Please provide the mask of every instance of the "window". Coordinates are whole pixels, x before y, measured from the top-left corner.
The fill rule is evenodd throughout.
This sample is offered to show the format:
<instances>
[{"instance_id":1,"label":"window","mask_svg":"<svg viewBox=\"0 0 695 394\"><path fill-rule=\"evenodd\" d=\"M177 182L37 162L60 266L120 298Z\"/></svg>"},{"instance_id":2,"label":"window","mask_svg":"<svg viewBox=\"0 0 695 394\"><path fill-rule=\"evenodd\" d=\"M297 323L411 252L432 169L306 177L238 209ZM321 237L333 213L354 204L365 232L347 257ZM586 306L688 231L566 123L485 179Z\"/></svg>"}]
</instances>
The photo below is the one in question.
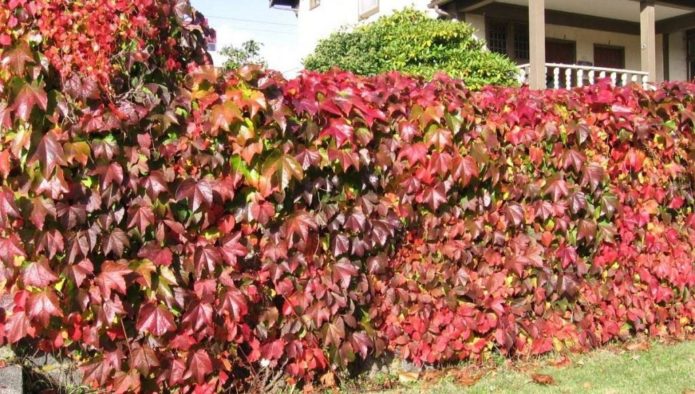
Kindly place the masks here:
<instances>
[{"instance_id":1,"label":"window","mask_svg":"<svg viewBox=\"0 0 695 394\"><path fill-rule=\"evenodd\" d=\"M207 50L211 52L215 52L216 50L216 42L208 42L207 45Z\"/></svg>"},{"instance_id":2,"label":"window","mask_svg":"<svg viewBox=\"0 0 695 394\"><path fill-rule=\"evenodd\" d=\"M358 0L358 10L360 19L365 19L379 12L379 0Z\"/></svg>"},{"instance_id":3,"label":"window","mask_svg":"<svg viewBox=\"0 0 695 394\"><path fill-rule=\"evenodd\" d=\"M526 61L530 58L529 39L529 29L527 25L519 24L514 24L513 27L514 58L520 60Z\"/></svg>"},{"instance_id":4,"label":"window","mask_svg":"<svg viewBox=\"0 0 695 394\"><path fill-rule=\"evenodd\" d=\"M686 33L687 47L687 59L688 79L691 80L695 79L695 30L690 30Z\"/></svg>"},{"instance_id":5,"label":"window","mask_svg":"<svg viewBox=\"0 0 695 394\"><path fill-rule=\"evenodd\" d=\"M320 4L320 0L309 0L309 6L310 10L315 8L319 6Z\"/></svg>"},{"instance_id":6,"label":"window","mask_svg":"<svg viewBox=\"0 0 695 394\"><path fill-rule=\"evenodd\" d=\"M499 53L507 55L508 30L508 26L503 23L490 22L492 23L487 24L488 28L487 37L487 46L490 51Z\"/></svg>"},{"instance_id":7,"label":"window","mask_svg":"<svg viewBox=\"0 0 695 394\"><path fill-rule=\"evenodd\" d=\"M528 62L529 56L529 36L527 24L504 21L488 18L486 22L487 30L487 46L490 51L500 53L506 55L510 58L518 63L523 63Z\"/></svg>"}]
</instances>

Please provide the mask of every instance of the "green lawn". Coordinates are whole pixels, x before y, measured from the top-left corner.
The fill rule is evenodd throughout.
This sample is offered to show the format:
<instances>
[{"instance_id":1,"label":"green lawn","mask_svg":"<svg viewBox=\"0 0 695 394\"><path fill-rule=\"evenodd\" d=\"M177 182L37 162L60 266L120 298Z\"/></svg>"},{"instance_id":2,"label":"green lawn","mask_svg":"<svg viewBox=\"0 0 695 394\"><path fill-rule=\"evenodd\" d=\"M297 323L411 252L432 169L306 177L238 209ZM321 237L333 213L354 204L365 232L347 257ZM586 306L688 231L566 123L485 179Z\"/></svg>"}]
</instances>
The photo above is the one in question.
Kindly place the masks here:
<instances>
[{"instance_id":1,"label":"green lawn","mask_svg":"<svg viewBox=\"0 0 695 394\"><path fill-rule=\"evenodd\" d=\"M417 382L390 390L388 393L512 393L516 394L529 393L647 393L651 394L662 393L695 394L695 340L671 345L654 344L647 350L627 350L623 348L604 349L581 355L571 355L563 367L556 366L558 357L500 367L488 372L472 386L466 386L456 383L456 378L450 373L445 377L429 382ZM555 383L548 385L540 385L531 378L533 374L550 375Z\"/></svg>"}]
</instances>

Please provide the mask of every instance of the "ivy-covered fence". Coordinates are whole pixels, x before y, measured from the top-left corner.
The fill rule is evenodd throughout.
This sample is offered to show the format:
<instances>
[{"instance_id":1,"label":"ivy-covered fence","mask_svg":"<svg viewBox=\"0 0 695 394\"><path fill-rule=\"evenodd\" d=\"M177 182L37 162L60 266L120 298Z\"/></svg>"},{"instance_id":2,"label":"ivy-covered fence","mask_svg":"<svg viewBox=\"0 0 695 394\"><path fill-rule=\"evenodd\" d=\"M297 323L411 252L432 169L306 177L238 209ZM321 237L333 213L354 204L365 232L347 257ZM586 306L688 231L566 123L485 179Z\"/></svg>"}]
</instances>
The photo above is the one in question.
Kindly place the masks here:
<instances>
[{"instance_id":1,"label":"ivy-covered fence","mask_svg":"<svg viewBox=\"0 0 695 394\"><path fill-rule=\"evenodd\" d=\"M695 263L695 84L666 84L653 91L602 84L577 90L531 91L525 88L487 88L471 93L461 82L441 75L428 82L393 73L366 78L340 72L306 73L288 82L278 74L248 67L222 76L206 65L204 20L183 1L135 2L4 0L0 18L0 276L3 301L0 311L0 342L69 355L82 365L86 382L110 391L162 391L179 387L208 391L256 386L267 371L281 371L282 381L299 384L388 352L420 364L543 353L556 349L584 350L638 334L681 337L693 332Z\"/></svg>"}]
</instances>

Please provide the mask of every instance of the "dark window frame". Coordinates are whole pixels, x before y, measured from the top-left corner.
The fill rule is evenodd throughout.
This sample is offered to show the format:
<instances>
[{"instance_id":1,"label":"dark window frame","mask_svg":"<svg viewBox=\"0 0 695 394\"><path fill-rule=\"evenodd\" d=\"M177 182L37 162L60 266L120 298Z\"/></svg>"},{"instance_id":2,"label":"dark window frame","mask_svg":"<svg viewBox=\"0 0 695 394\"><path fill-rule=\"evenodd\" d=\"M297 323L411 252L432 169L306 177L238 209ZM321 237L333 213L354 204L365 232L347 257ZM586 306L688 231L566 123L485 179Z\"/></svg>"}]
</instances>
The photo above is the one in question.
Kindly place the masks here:
<instances>
[{"instance_id":1,"label":"dark window frame","mask_svg":"<svg viewBox=\"0 0 695 394\"><path fill-rule=\"evenodd\" d=\"M359 21L364 20L380 12L380 5L381 5L379 0L376 0L376 4L370 8L366 9L362 9L362 3L358 0L358 7Z\"/></svg>"},{"instance_id":2,"label":"dark window frame","mask_svg":"<svg viewBox=\"0 0 695 394\"><path fill-rule=\"evenodd\" d=\"M505 55L518 64L528 63L530 58L529 27L527 23L501 18L490 17L486 17L486 43L492 43L493 27L503 27L504 31L504 44L505 50L501 52L500 48L491 48L489 44L488 47L491 51Z\"/></svg>"}]
</instances>

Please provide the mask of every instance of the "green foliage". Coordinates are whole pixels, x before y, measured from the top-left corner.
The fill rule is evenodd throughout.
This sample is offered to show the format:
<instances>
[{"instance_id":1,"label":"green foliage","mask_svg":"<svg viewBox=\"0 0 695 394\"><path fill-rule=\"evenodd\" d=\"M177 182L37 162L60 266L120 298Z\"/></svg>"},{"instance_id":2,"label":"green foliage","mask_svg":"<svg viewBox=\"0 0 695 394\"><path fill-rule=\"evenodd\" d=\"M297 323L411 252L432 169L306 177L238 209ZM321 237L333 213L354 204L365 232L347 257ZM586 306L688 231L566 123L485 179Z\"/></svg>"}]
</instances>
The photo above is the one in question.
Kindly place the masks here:
<instances>
[{"instance_id":1,"label":"green foliage","mask_svg":"<svg viewBox=\"0 0 695 394\"><path fill-rule=\"evenodd\" d=\"M304 65L308 70L324 71L336 67L361 75L373 75L394 70L429 79L438 71L443 71L456 78L463 79L468 86L475 89L485 85L516 85L516 68L514 63L502 55L487 51L484 47L484 43L473 36L473 27L463 22L432 19L422 12L411 9L406 9L389 16L381 17L375 22L358 27L352 31L342 30L320 41L315 51L304 60Z\"/></svg>"},{"instance_id":2,"label":"green foliage","mask_svg":"<svg viewBox=\"0 0 695 394\"><path fill-rule=\"evenodd\" d=\"M252 39L244 42L239 47L233 46L226 46L219 52L227 58L224 64L225 69L230 70L240 68L242 65L249 64L261 65L265 67L267 65L265 60L260 53L261 47L264 45Z\"/></svg>"}]
</instances>

